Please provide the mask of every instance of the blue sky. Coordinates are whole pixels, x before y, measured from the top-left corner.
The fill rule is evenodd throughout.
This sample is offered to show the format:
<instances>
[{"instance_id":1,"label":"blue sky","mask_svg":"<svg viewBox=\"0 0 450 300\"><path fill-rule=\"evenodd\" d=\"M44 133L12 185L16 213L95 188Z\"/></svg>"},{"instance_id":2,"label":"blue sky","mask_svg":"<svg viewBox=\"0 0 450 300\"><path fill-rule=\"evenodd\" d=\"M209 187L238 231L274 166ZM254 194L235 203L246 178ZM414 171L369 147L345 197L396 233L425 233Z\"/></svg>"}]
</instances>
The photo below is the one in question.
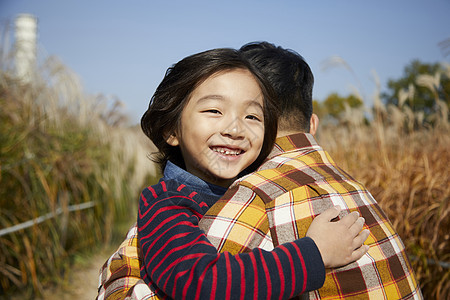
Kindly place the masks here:
<instances>
[{"instance_id":1,"label":"blue sky","mask_svg":"<svg viewBox=\"0 0 450 300\"><path fill-rule=\"evenodd\" d=\"M444 0L316 1L287 0L283 1L252 0L246 1L206 1L154 0L114 1L6 0L0 0L0 26L20 13L32 13L38 18L39 52L41 56L56 55L81 78L86 93L100 93L117 96L126 106L126 110L133 122L137 122L147 106L148 102L168 67L188 55L215 47L230 47L237 48L248 42L265 40L297 51L304 57L311 67L315 76L314 99L322 100L333 91L345 96L352 92L352 87L357 88L363 96L367 105L371 106L372 96L376 89L373 71L378 75L383 90L386 86L387 80L401 77L405 66L415 58L427 63L449 62L450 56L445 57L438 43L450 38L450 0ZM350 67L352 72L342 67L323 68L324 62L337 55L344 59Z\"/></svg>"}]
</instances>

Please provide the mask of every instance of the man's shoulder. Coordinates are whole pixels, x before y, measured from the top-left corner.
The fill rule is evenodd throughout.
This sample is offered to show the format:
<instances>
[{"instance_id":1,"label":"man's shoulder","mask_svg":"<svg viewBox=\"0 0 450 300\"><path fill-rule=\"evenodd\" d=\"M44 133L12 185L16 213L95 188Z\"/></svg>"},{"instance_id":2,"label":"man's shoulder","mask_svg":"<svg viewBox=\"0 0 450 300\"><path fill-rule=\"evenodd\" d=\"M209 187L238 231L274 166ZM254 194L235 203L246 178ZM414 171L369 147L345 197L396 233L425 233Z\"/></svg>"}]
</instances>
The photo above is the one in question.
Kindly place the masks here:
<instances>
[{"instance_id":1,"label":"man's shoulder","mask_svg":"<svg viewBox=\"0 0 450 300\"><path fill-rule=\"evenodd\" d=\"M333 190L333 193L348 193L349 191L368 192L365 187L338 166L334 162L327 152L317 145L313 145L310 147L297 148L284 152L272 157L261 166L257 171L246 176L236 183L239 187L244 187L256 194L266 203L272 202L279 197L289 192L306 188L311 188L322 193L327 193Z\"/></svg>"},{"instance_id":2,"label":"man's shoulder","mask_svg":"<svg viewBox=\"0 0 450 300\"><path fill-rule=\"evenodd\" d=\"M290 151L289 153L285 152L276 156L265 162L262 165L258 170L244 177L235 183L235 186L242 187L252 190L252 191L268 201L288 191L298 187L312 182L315 179L309 177L305 180L304 176L300 176L302 180L295 180L295 182L289 179L295 173L294 179L298 178L300 173L305 174L309 173L304 171L310 168L307 161L306 163L302 158L305 154L300 151Z\"/></svg>"},{"instance_id":3,"label":"man's shoulder","mask_svg":"<svg viewBox=\"0 0 450 300\"><path fill-rule=\"evenodd\" d=\"M272 173L275 171L279 172L281 171L288 172L292 169L304 169L310 167L319 163L323 163L325 157L327 162L330 158L329 154L320 146L317 144L313 144L315 145L311 145L300 147L293 147L288 150L280 150L276 152L257 169L259 170L249 175L268 174Z\"/></svg>"}]
</instances>

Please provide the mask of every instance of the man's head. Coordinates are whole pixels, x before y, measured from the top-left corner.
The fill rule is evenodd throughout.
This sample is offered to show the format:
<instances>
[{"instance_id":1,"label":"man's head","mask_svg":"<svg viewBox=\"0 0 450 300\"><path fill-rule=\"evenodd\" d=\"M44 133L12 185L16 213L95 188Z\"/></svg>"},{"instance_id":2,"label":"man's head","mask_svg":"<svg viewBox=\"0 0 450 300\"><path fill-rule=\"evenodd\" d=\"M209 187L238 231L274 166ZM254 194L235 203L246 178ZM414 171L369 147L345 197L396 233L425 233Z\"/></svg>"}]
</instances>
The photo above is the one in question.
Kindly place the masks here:
<instances>
[{"instance_id":1,"label":"man's head","mask_svg":"<svg viewBox=\"0 0 450 300\"><path fill-rule=\"evenodd\" d=\"M239 49L251 63L255 67L263 74L272 86L277 95L277 99L280 115L278 131L287 133L300 132L308 132L315 133L318 121L317 116L313 114L312 93L314 78L310 68L301 55L292 50L279 47L267 42L253 42L243 46Z\"/></svg>"}]
</instances>

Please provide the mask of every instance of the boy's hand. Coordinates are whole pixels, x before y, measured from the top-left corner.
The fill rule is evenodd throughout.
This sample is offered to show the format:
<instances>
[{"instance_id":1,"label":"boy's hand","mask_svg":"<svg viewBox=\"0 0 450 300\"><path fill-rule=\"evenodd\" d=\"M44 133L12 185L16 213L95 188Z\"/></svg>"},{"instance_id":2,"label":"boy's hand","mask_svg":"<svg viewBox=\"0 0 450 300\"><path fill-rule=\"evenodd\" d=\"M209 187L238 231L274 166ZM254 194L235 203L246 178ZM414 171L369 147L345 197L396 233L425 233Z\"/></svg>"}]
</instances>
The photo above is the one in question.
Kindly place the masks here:
<instances>
[{"instance_id":1,"label":"boy's hand","mask_svg":"<svg viewBox=\"0 0 450 300\"><path fill-rule=\"evenodd\" d=\"M365 230L361 231L365 222L364 218L360 217L358 212L353 212L347 215L340 220L332 223L331 220L338 216L341 209L338 205L325 211L314 219L309 228L306 235L314 240L321 254L325 267L330 268L339 267L355 261L362 257L368 251L369 246L363 244L369 235L369 230Z\"/></svg>"}]
</instances>

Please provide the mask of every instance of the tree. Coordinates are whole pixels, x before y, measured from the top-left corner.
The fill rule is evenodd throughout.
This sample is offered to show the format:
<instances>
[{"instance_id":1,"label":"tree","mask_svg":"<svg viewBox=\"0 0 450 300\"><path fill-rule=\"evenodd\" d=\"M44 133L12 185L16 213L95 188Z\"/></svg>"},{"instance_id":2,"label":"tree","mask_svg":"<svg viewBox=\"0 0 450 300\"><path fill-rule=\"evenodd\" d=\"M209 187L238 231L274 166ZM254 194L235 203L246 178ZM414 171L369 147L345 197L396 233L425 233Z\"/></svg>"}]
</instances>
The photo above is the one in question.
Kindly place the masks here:
<instances>
[{"instance_id":1,"label":"tree","mask_svg":"<svg viewBox=\"0 0 450 300\"><path fill-rule=\"evenodd\" d=\"M342 114L345 110L346 105L351 108L355 108L359 107L364 104L360 99L353 95L350 95L346 97L343 97L336 93L332 93L324 101L323 105L327 113L334 118L339 120Z\"/></svg>"},{"instance_id":2,"label":"tree","mask_svg":"<svg viewBox=\"0 0 450 300\"><path fill-rule=\"evenodd\" d=\"M313 100L313 113L314 113L321 119L325 117L327 113L325 108L323 104L317 100Z\"/></svg>"},{"instance_id":3,"label":"tree","mask_svg":"<svg viewBox=\"0 0 450 300\"><path fill-rule=\"evenodd\" d=\"M410 107L413 112L418 112L423 111L426 117L438 110L437 99L445 102L448 108L450 101L450 88L449 67L446 68L442 65L438 63L431 64L423 63L418 60L414 60L404 68L404 73L402 78L396 80L390 79L387 84L389 90L380 95L386 104L392 104L398 106L406 105ZM401 95L405 95L408 90L408 96L406 100Z\"/></svg>"}]
</instances>

